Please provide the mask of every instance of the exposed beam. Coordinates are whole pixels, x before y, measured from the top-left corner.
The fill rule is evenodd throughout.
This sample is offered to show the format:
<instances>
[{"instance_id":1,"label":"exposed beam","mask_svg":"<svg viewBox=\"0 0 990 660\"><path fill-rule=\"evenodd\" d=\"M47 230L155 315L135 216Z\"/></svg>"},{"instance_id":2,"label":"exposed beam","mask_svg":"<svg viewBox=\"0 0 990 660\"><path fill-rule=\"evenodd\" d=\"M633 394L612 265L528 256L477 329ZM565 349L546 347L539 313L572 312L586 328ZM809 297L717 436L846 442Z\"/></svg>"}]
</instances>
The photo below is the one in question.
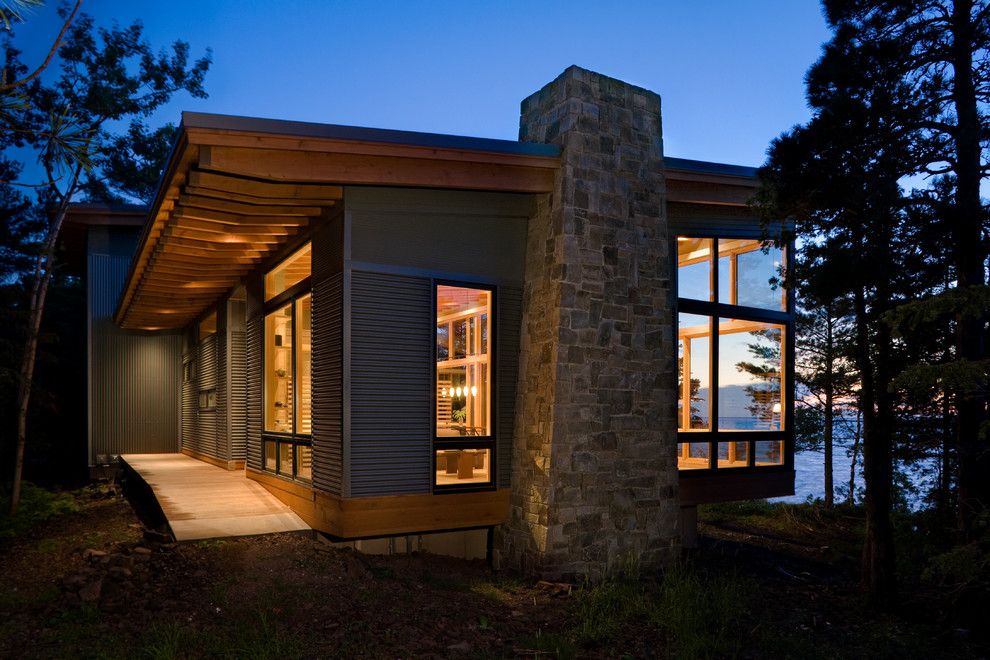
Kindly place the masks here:
<instances>
[{"instance_id":1,"label":"exposed beam","mask_svg":"<svg viewBox=\"0 0 990 660\"><path fill-rule=\"evenodd\" d=\"M337 185L328 185L324 182L310 183L290 183L255 180L213 172L205 172L194 169L189 172L189 184L193 186L257 197L263 199L271 197L283 197L303 200L324 201L340 200L343 196L343 188ZM254 152L260 157L264 158L266 154Z\"/></svg>"},{"instance_id":2,"label":"exposed beam","mask_svg":"<svg viewBox=\"0 0 990 660\"><path fill-rule=\"evenodd\" d=\"M278 216L282 215L293 216L318 216L323 210L317 206L284 206L273 204L253 203L248 203L187 194L181 194L177 201L178 205L189 208L209 209L252 216Z\"/></svg>"}]
</instances>

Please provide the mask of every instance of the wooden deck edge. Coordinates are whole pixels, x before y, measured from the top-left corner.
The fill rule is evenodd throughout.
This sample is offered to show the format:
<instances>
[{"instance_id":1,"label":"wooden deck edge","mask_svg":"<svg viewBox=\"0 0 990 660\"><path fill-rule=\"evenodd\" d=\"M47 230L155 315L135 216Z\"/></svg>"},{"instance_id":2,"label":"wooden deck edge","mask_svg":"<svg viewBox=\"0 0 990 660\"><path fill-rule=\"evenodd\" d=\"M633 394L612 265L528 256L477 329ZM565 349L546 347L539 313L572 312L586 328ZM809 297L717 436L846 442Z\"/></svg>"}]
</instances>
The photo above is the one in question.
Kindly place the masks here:
<instances>
[{"instance_id":1,"label":"wooden deck edge","mask_svg":"<svg viewBox=\"0 0 990 660\"><path fill-rule=\"evenodd\" d=\"M229 471L245 470L245 460L230 460L226 461L183 447L181 453L195 459L202 461Z\"/></svg>"},{"instance_id":2,"label":"wooden deck edge","mask_svg":"<svg viewBox=\"0 0 990 660\"><path fill-rule=\"evenodd\" d=\"M356 539L457 530L493 526L505 523L509 518L509 489L466 493L436 495L432 494L350 498L342 498L247 467L245 475L259 483L302 518L312 528L340 539Z\"/></svg>"}]
</instances>

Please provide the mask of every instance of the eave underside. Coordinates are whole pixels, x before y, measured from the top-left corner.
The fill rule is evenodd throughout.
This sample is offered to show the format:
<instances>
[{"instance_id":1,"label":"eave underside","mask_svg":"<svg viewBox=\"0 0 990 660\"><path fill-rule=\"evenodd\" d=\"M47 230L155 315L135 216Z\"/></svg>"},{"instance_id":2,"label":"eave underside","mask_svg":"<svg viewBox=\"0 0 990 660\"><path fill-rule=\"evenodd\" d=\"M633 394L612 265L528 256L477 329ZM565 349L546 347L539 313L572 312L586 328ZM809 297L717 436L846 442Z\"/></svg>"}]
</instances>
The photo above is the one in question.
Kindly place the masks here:
<instances>
[{"instance_id":1,"label":"eave underside","mask_svg":"<svg viewBox=\"0 0 990 660\"><path fill-rule=\"evenodd\" d=\"M381 185L531 193L551 192L559 158L409 145L310 138L187 127L176 148L132 266L114 320L123 327L135 329L171 329L185 327L262 264L268 262L285 245L342 201L344 185Z\"/></svg>"}]
</instances>

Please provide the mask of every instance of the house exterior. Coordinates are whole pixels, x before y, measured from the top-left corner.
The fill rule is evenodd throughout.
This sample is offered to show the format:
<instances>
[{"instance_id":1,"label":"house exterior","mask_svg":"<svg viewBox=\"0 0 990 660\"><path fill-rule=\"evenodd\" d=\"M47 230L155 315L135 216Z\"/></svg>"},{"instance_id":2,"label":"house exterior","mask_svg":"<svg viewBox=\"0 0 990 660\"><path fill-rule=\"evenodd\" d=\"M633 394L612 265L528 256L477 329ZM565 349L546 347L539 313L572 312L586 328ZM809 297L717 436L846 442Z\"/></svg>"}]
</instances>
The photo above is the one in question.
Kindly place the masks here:
<instances>
[{"instance_id":1,"label":"house exterior","mask_svg":"<svg viewBox=\"0 0 990 660\"><path fill-rule=\"evenodd\" d=\"M612 563L632 557L645 566L659 564L677 550L697 503L793 493L793 300L770 283L790 257L789 250L761 250L761 229L745 206L756 185L754 169L664 157L657 94L574 66L522 103L519 142L187 113L155 200L143 219L132 210L96 209L67 218L87 239L87 276L90 305L90 459L93 466L117 454L138 451L181 452L257 480L315 528L341 541L456 532L482 539L496 564L549 574L602 575Z\"/></svg>"}]
</instances>

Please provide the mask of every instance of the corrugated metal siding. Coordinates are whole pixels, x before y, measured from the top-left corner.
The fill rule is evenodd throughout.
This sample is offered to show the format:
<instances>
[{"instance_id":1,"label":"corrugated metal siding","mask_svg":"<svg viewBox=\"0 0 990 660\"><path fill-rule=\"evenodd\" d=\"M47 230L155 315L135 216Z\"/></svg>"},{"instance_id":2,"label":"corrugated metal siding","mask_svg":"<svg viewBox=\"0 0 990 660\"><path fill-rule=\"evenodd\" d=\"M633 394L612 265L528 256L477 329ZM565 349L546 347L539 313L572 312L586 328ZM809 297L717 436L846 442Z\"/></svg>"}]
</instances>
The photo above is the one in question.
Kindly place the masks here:
<instances>
[{"instance_id":1,"label":"corrugated metal siding","mask_svg":"<svg viewBox=\"0 0 990 660\"><path fill-rule=\"evenodd\" d=\"M346 187L345 206L351 218L351 260L359 262L413 267L435 272L470 274L522 282L524 274L527 225L532 201L528 196L500 193L361 187Z\"/></svg>"},{"instance_id":2,"label":"corrugated metal siding","mask_svg":"<svg viewBox=\"0 0 990 660\"><path fill-rule=\"evenodd\" d=\"M138 453L173 452L179 450L179 401L181 377L181 336L177 334L152 335L121 330L113 324L111 318L129 268L130 255L93 253L92 246L87 261L87 291L89 318L90 360L89 380L90 414L89 427L90 465L95 464L97 455L113 456L122 453Z\"/></svg>"},{"instance_id":3,"label":"corrugated metal siding","mask_svg":"<svg viewBox=\"0 0 990 660\"><path fill-rule=\"evenodd\" d=\"M343 474L343 401L342 392L343 360L343 331L342 273L338 272L313 285L313 351L312 364L313 388L313 483L316 488L335 494L341 494Z\"/></svg>"},{"instance_id":4,"label":"corrugated metal siding","mask_svg":"<svg viewBox=\"0 0 990 660\"><path fill-rule=\"evenodd\" d=\"M496 339L497 381L497 435L496 440L497 486L507 488L511 485L511 466L515 416L515 402L518 376L522 309L522 291L519 287L500 287L497 292Z\"/></svg>"},{"instance_id":5,"label":"corrugated metal siding","mask_svg":"<svg viewBox=\"0 0 990 660\"><path fill-rule=\"evenodd\" d=\"M262 369L263 317L256 316L247 320L246 329L246 364L248 377L247 381L246 442L246 460L248 466L258 470L262 470L262 444L261 440L262 420Z\"/></svg>"},{"instance_id":6,"label":"corrugated metal siding","mask_svg":"<svg viewBox=\"0 0 990 660\"><path fill-rule=\"evenodd\" d=\"M216 337L216 361L217 373L216 402L215 457L224 461L229 460L230 455L228 429L228 352L229 346L227 338L225 305L221 305L218 314L218 328Z\"/></svg>"},{"instance_id":7,"label":"corrugated metal siding","mask_svg":"<svg viewBox=\"0 0 990 660\"><path fill-rule=\"evenodd\" d=\"M229 419L231 460L244 460L246 456L247 418L247 372L245 351L246 347L246 338L244 330L232 330L230 336L230 400Z\"/></svg>"},{"instance_id":8,"label":"corrugated metal siding","mask_svg":"<svg viewBox=\"0 0 990 660\"><path fill-rule=\"evenodd\" d=\"M431 492L431 421L432 335L432 285L429 279L354 271L351 277L350 436L350 496L365 496Z\"/></svg>"},{"instance_id":9,"label":"corrugated metal siding","mask_svg":"<svg viewBox=\"0 0 990 660\"><path fill-rule=\"evenodd\" d=\"M213 334L200 342L197 351L197 379L200 392L216 388L218 383L217 362L217 335ZM217 449L217 422L218 416L216 410L201 409L198 414L197 437L196 450L215 458L221 458Z\"/></svg>"},{"instance_id":10,"label":"corrugated metal siding","mask_svg":"<svg viewBox=\"0 0 990 660\"><path fill-rule=\"evenodd\" d=\"M181 399L181 412L182 448L195 451L197 442L198 410L198 387L194 377L187 381L183 380ZM195 369L195 355L191 353L183 356L183 365L188 364L191 369Z\"/></svg>"}]
</instances>

